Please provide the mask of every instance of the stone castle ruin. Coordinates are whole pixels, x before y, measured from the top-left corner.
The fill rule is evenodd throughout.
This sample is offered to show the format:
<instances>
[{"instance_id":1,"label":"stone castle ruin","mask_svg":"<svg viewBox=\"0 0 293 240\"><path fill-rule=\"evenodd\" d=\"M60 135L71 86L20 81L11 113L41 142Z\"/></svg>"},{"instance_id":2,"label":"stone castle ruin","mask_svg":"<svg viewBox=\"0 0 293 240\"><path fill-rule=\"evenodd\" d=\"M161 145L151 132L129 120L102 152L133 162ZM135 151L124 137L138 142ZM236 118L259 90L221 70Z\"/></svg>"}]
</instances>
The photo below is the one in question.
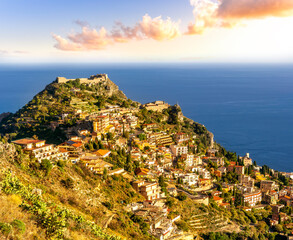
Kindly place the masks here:
<instances>
[{"instance_id":1,"label":"stone castle ruin","mask_svg":"<svg viewBox=\"0 0 293 240\"><path fill-rule=\"evenodd\" d=\"M106 74L96 74L98 75L93 75L88 78L79 78L81 84L89 84L89 85L93 84L97 84L101 82L105 82L108 78L108 75ZM56 81L58 82L56 83L65 83L69 81L73 81L77 79L68 79L64 77L57 77Z\"/></svg>"}]
</instances>

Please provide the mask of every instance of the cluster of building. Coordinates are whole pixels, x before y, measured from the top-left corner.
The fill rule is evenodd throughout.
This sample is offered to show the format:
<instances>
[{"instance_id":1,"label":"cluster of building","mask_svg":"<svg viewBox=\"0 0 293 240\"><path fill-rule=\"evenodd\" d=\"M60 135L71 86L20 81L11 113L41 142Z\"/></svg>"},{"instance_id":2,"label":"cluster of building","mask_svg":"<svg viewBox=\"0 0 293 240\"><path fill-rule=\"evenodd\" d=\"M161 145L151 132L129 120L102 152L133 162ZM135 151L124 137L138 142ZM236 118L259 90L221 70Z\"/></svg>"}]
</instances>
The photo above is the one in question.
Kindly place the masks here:
<instances>
[{"instance_id":1,"label":"cluster of building","mask_svg":"<svg viewBox=\"0 0 293 240\"><path fill-rule=\"evenodd\" d=\"M134 189L145 198L144 202L130 205L129 209L137 216L143 218L150 226L149 233L161 239L166 239L176 232L175 222L180 216L173 220L167 218L168 210L164 204L165 194L159 185L158 177L163 176L167 185L166 189L170 195L175 197L178 193L176 185L197 203L210 204L206 193L210 193L210 200L227 209L236 198L232 198L230 202L225 202L222 196L223 192L238 190L241 194L242 205L248 207L254 207L262 202L273 206L272 225L279 219L284 217L280 212L280 207L276 204L281 200L288 206L293 206L293 188L289 187L280 190L275 182L260 174L259 167L255 166L254 171L255 179L245 174L245 168L252 165L252 160L248 154L239 158L238 164L232 161L227 162L223 157L219 157L218 150L212 147L207 150L205 154L197 153L196 136L181 132L174 132L161 129L157 123L148 123L140 122L137 116L138 108L122 108L114 105L98 112L80 116L89 123L88 127L68 132L68 140L57 146L47 143L43 140L30 139L26 138L17 140L12 143L19 145L34 158L40 161L47 159L52 161L59 160L81 162L90 170L97 174L102 175L106 171L108 175L117 174L127 174L123 168L113 170L113 165L108 160L114 150L123 149L130 157L132 161L136 161L141 167L135 169L134 175L129 178ZM230 172L236 173L238 177L238 184L223 183L221 191L215 191L215 181ZM161 112L170 106L161 100L141 106L148 110ZM103 143L103 149L93 151L85 149L85 145L94 141ZM106 76L93 76L92 80L87 81L97 80ZM256 180L261 182L259 189L255 185ZM61 78L57 81L68 81ZM65 113L62 119L68 118ZM193 196L194 192L200 193Z\"/></svg>"},{"instance_id":2,"label":"cluster of building","mask_svg":"<svg viewBox=\"0 0 293 240\"><path fill-rule=\"evenodd\" d=\"M177 216L171 219L167 218L169 211L163 200L155 200L151 202L146 201L142 203L135 203L129 204L126 208L126 210L133 212L135 217L139 217L145 220L145 221L150 227L149 231L152 235L161 240L166 239L180 232L174 224L174 222L180 219L180 215Z\"/></svg>"}]
</instances>

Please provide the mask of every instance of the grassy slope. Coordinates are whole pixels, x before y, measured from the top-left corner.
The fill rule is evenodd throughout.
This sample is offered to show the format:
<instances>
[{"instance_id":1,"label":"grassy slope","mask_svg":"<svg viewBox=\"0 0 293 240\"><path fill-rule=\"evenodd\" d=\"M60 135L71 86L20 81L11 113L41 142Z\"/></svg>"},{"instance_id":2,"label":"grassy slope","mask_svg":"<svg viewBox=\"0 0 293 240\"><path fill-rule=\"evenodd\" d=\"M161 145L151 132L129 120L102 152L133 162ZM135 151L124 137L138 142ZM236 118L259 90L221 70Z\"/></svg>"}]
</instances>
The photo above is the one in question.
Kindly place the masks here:
<instances>
[{"instance_id":1,"label":"grassy slope","mask_svg":"<svg viewBox=\"0 0 293 240\"><path fill-rule=\"evenodd\" d=\"M128 182L122 178L118 177L103 179L94 175L89 171L80 165L73 165L69 163L62 168L55 165L47 177L44 171L34 165L33 169L30 161L23 161L20 165L16 164L13 160L2 156L0 164L0 180L3 181L7 170L11 171L13 176L17 176L21 183L26 186L30 185L32 189L42 189L41 201L45 202L49 207L56 206L69 210L75 214L82 216L89 221L93 221L102 228L112 214L113 218L106 232L112 233L111 226L115 232L114 235L122 236L128 239L136 238L141 239L148 239L148 236L142 234L138 226L131 221L129 216L122 208L128 203L142 200L141 196L137 195ZM28 211L24 211L20 204L25 198L18 193L6 194L3 190L0 194L0 222L10 223L15 219L25 222L26 230L20 239L45 239L47 235L44 226L41 225L39 219ZM65 239L98 239L86 228L79 228L69 220L63 234ZM61 181L69 178L73 180L68 186L64 186ZM19 235L13 231L9 234L14 236ZM120 204L123 200L124 204Z\"/></svg>"}]
</instances>

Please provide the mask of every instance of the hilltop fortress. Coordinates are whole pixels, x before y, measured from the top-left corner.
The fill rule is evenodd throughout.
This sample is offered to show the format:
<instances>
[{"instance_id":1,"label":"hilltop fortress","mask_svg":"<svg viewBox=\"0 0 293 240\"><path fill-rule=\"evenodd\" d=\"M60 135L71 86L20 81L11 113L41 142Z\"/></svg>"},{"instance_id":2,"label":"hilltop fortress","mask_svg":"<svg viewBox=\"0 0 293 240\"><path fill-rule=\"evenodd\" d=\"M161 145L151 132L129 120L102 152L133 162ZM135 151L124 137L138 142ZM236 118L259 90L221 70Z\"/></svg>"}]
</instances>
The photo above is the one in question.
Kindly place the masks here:
<instances>
[{"instance_id":1,"label":"hilltop fortress","mask_svg":"<svg viewBox=\"0 0 293 240\"><path fill-rule=\"evenodd\" d=\"M77 78L79 79L81 84L96 84L101 82L105 82L108 78L108 75L106 74L96 74L98 75L93 75L88 78ZM66 82L75 80L77 79L68 79L64 77L57 77L56 81L58 82L56 83L66 83Z\"/></svg>"},{"instance_id":2,"label":"hilltop fortress","mask_svg":"<svg viewBox=\"0 0 293 240\"><path fill-rule=\"evenodd\" d=\"M107 74L103 73L105 74L100 74L92 75L88 78L84 78L68 79L64 77L57 77L55 81L55 83L59 84L68 83L66 82L72 81L79 80L81 84L85 84L89 86L97 85L98 89L99 87L98 93L102 95L111 96L114 94L124 99L127 99L123 92L119 89L117 85L112 82L109 78Z\"/></svg>"}]
</instances>

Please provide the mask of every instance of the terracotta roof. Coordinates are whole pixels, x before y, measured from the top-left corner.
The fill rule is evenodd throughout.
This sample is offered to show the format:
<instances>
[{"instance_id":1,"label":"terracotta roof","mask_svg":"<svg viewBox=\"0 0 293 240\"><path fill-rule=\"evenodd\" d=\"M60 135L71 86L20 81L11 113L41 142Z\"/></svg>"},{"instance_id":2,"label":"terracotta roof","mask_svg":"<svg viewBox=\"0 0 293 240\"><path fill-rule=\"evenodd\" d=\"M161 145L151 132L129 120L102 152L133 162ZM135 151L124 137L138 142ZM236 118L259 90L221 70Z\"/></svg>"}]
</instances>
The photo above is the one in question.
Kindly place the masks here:
<instances>
[{"instance_id":1,"label":"terracotta roof","mask_svg":"<svg viewBox=\"0 0 293 240\"><path fill-rule=\"evenodd\" d=\"M231 203L221 203L220 205L224 207L227 206L231 205L229 204Z\"/></svg>"},{"instance_id":2,"label":"terracotta roof","mask_svg":"<svg viewBox=\"0 0 293 240\"><path fill-rule=\"evenodd\" d=\"M38 140L27 138L23 138L25 139L21 139L13 141L13 143L23 145L25 145L33 143L45 142L45 140Z\"/></svg>"},{"instance_id":3,"label":"terracotta roof","mask_svg":"<svg viewBox=\"0 0 293 240\"><path fill-rule=\"evenodd\" d=\"M138 175L147 175L147 174L149 171L149 169L143 168L138 168L135 170L135 174Z\"/></svg>"},{"instance_id":4,"label":"terracotta roof","mask_svg":"<svg viewBox=\"0 0 293 240\"><path fill-rule=\"evenodd\" d=\"M281 197L281 198L285 198L289 200L291 200L291 197L286 195L286 196Z\"/></svg>"},{"instance_id":5,"label":"terracotta roof","mask_svg":"<svg viewBox=\"0 0 293 240\"><path fill-rule=\"evenodd\" d=\"M94 153L97 154L99 156L103 156L107 155L110 151L105 149L100 149Z\"/></svg>"},{"instance_id":6,"label":"terracotta roof","mask_svg":"<svg viewBox=\"0 0 293 240\"><path fill-rule=\"evenodd\" d=\"M81 142L77 142L73 144L72 145L72 146L77 148L82 146L82 143Z\"/></svg>"},{"instance_id":7,"label":"terracotta roof","mask_svg":"<svg viewBox=\"0 0 293 240\"><path fill-rule=\"evenodd\" d=\"M59 148L59 152L69 152L67 150L63 148Z\"/></svg>"},{"instance_id":8,"label":"terracotta roof","mask_svg":"<svg viewBox=\"0 0 293 240\"><path fill-rule=\"evenodd\" d=\"M213 200L216 201L223 200L223 198L217 196L213 196Z\"/></svg>"}]
</instances>

